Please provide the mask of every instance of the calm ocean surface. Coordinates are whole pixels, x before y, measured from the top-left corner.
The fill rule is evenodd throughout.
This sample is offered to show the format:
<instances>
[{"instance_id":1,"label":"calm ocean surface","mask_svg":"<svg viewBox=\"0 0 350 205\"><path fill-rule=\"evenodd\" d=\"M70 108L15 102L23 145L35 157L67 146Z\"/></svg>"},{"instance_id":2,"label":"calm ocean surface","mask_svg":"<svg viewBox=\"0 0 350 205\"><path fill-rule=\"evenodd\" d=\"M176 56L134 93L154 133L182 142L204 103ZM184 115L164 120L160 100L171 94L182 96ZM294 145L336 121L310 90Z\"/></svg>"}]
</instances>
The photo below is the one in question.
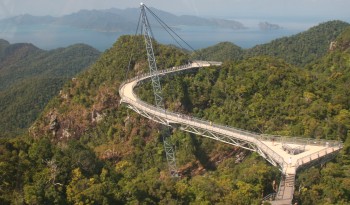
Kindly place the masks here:
<instances>
[{"instance_id":1,"label":"calm ocean surface","mask_svg":"<svg viewBox=\"0 0 350 205\"><path fill-rule=\"evenodd\" d=\"M77 43L84 43L92 46L102 51L111 47L118 38L119 36L130 33L102 32L65 26L53 25L41 25L29 26L21 25L17 26L0 24L0 38L4 39L12 43L24 42L31 43L40 48L48 50L60 47L65 47ZM318 24L313 23L302 24L285 23L282 25L282 29L265 31L260 30L257 26L258 22L253 20L239 20L249 28L240 30L235 30L220 28L192 26L180 26L175 29L178 34L195 49L204 48L221 42L228 41L234 43L239 46L245 48L249 48L258 44L267 43L274 39L295 34L306 30L310 27ZM170 35L165 32L158 29L152 29L156 40L166 44L177 44L173 40Z\"/></svg>"}]
</instances>

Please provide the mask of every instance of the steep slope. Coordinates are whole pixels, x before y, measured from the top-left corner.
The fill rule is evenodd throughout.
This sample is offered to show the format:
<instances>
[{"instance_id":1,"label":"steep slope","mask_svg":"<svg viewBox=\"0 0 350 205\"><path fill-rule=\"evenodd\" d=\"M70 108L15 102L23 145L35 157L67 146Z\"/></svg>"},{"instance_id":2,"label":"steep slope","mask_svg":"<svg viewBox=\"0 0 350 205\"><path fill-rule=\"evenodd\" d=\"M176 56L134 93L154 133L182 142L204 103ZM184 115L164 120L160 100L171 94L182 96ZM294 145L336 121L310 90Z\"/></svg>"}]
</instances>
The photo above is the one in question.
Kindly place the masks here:
<instances>
[{"instance_id":1,"label":"steep slope","mask_svg":"<svg viewBox=\"0 0 350 205\"><path fill-rule=\"evenodd\" d=\"M294 200L299 203L306 204L346 204L350 202L349 194L350 160L349 156L350 150L350 94L349 90L350 74L350 57L349 53L350 31L348 26L334 41L332 46L322 58L302 68L297 68L280 60L269 57L254 57L240 61L232 62L228 61L219 69L210 69L200 70L196 73L174 77L162 83L166 94L166 100L168 108L181 112L186 112L200 118L257 132L293 136L305 136L318 139L319 138L340 140L344 141L344 148L335 160L323 166L300 171L296 186L301 189L296 189ZM138 95L148 101L152 91L149 83L138 89Z\"/></svg>"},{"instance_id":2,"label":"steep slope","mask_svg":"<svg viewBox=\"0 0 350 205\"><path fill-rule=\"evenodd\" d=\"M1 78L0 85L0 90L7 85L12 82L13 78L8 79L3 76L5 76L12 72L12 69L17 69L15 65L20 64L37 55L38 55L45 52L31 44L26 43L10 44L6 41L3 40L3 42L7 42L0 45L0 51L1 49L0 58L0 70L2 70L0 74ZM14 64L13 68L10 66Z\"/></svg>"},{"instance_id":3,"label":"steep slope","mask_svg":"<svg viewBox=\"0 0 350 205\"><path fill-rule=\"evenodd\" d=\"M128 76L147 71L146 51L143 47L140 36L133 38L126 36L119 38L115 45L104 53L91 69L78 76L76 80L71 81L63 91L61 95L54 99L48 109L56 108L51 113L57 114L61 127L56 134L56 137L61 138L64 129L72 129L72 138L78 137L79 138L85 129L96 124L93 116L97 114L101 115L109 110L118 108L118 98L115 94L118 90L119 84L126 78L126 71L128 64L130 52L134 52L133 60L131 63L131 69ZM182 64L187 60L186 55L175 48L165 46L157 44L156 47L162 55L158 53L157 64L160 69ZM38 121L41 132L52 132L46 128L48 127L47 120L42 119ZM48 115L47 111L44 115ZM45 125L40 123L46 123Z\"/></svg>"},{"instance_id":4,"label":"steep slope","mask_svg":"<svg viewBox=\"0 0 350 205\"><path fill-rule=\"evenodd\" d=\"M337 85L330 86L335 81L327 76L312 72L305 69L297 68L280 60L269 57L253 57L242 61L228 62L219 69L210 69L200 70L195 74L174 77L169 84L163 84L166 94L166 102L172 102L168 107L181 112L187 112L197 117L243 129L261 133L289 136L305 136L311 138L321 138L345 140L348 136L345 128L347 121L339 122L340 117L347 113L349 96L348 90L343 89L348 85L349 76L344 77ZM139 95L149 102L152 91L150 85L139 88ZM340 94L348 94L343 96Z\"/></svg>"},{"instance_id":5,"label":"steep slope","mask_svg":"<svg viewBox=\"0 0 350 205\"><path fill-rule=\"evenodd\" d=\"M349 74L349 70L350 60L349 56L350 54L350 27L349 27L343 31L342 34L337 37L330 45L328 53L322 58L312 64L308 65L308 69L312 70L319 73L323 73L329 75L336 81L345 77Z\"/></svg>"},{"instance_id":6,"label":"steep slope","mask_svg":"<svg viewBox=\"0 0 350 205\"><path fill-rule=\"evenodd\" d=\"M336 40L334 44L335 48L332 48L331 46L330 50L338 50L349 53L350 43L350 29L348 26L348 28L344 30L341 34Z\"/></svg>"},{"instance_id":7,"label":"steep slope","mask_svg":"<svg viewBox=\"0 0 350 205\"><path fill-rule=\"evenodd\" d=\"M178 181L168 178L162 143L162 134L160 126L119 105L118 88L121 82L127 78L147 71L147 60L141 37L123 36L89 69L66 84L60 95L53 99L39 118L30 129L29 139L0 140L0 178L0 199L8 203L15 201L19 203L35 204L50 203L139 204L261 204L261 197L273 192L273 181L278 181L279 171L254 154L250 154L239 149L176 130L172 132L172 140L176 146L177 161L182 176ZM306 172L300 180L301 189L297 196L304 204L349 203L349 144L347 116L342 107L347 105L327 97L338 88L323 86L321 82L333 82L326 74L315 73L311 70L298 68L279 59L261 56L233 62L228 61L220 68L211 68L200 70L196 73L164 78L162 83L168 108L188 113L214 121L264 133L303 135L308 137L346 140L346 147L338 159L321 170L313 168L310 174ZM187 62L189 56L174 48L155 44L158 67L162 69ZM150 84L146 83L139 88L140 96L150 101L153 97ZM132 52L131 70L127 72L130 56ZM343 86L350 80L344 79Z\"/></svg>"},{"instance_id":8,"label":"steep slope","mask_svg":"<svg viewBox=\"0 0 350 205\"><path fill-rule=\"evenodd\" d=\"M0 112L2 116L0 120L0 125L1 137L7 137L11 136L13 137L20 134L24 131L33 123L45 106L49 100L57 94L59 90L67 79L58 77L49 77L45 78L41 77L32 77L20 81L4 91L0 92L0 105L1 107Z\"/></svg>"},{"instance_id":9,"label":"steep slope","mask_svg":"<svg viewBox=\"0 0 350 205\"><path fill-rule=\"evenodd\" d=\"M250 49L242 50L243 54L240 55L239 48L228 49L229 43L225 43L225 47L221 44L204 49L198 51L197 56L202 56L210 60L238 60L242 58L246 58L264 55L283 59L288 63L299 66L303 66L320 58L326 54L332 41L334 41L340 33L346 29L350 24L340 21L328 21L330 22L323 23L317 26L313 27L306 31L295 35L274 40L269 43L258 45ZM235 47L232 43L231 47Z\"/></svg>"},{"instance_id":10,"label":"steep slope","mask_svg":"<svg viewBox=\"0 0 350 205\"><path fill-rule=\"evenodd\" d=\"M234 45L233 43L227 42L223 42L213 46L199 50L194 53L192 57L194 59L202 59L216 61L223 61L221 62L228 60L238 60L242 58L244 53L244 50L238 46Z\"/></svg>"},{"instance_id":11,"label":"steep slope","mask_svg":"<svg viewBox=\"0 0 350 205\"><path fill-rule=\"evenodd\" d=\"M215 122L261 133L282 135L341 140L344 142L344 148L336 159L321 168L317 167L301 171L297 180L297 187L294 200L299 203L306 204L346 204L350 202L349 194L350 160L349 155L350 149L350 113L349 106L350 98L349 87L350 77L349 73L350 65L349 54L339 39L348 39L342 35L338 40L339 50L330 51L317 63L312 71L304 68L297 68L282 61L265 57L255 57L236 62L227 62L219 69L214 68L210 69L200 70L195 74L176 76L170 80L163 83L163 87L167 94L166 98L167 106L171 109ZM152 93L151 86L146 84L139 88L138 93L143 99L148 100L148 96Z\"/></svg>"},{"instance_id":12,"label":"steep slope","mask_svg":"<svg viewBox=\"0 0 350 205\"><path fill-rule=\"evenodd\" d=\"M283 59L289 63L300 66L306 65L314 60L319 58L326 54L328 50L330 44L344 29L350 25L348 23L340 21L329 21L309 29L309 30L296 35L275 40L267 44L259 45L247 51L246 56L250 56L265 55L277 57Z\"/></svg>"},{"instance_id":13,"label":"steep slope","mask_svg":"<svg viewBox=\"0 0 350 205\"><path fill-rule=\"evenodd\" d=\"M0 126L1 136L13 136L20 133L30 125L34 121L50 99L58 93L65 81L86 68L98 58L99 52L95 49L86 45L76 45L64 48L48 51L41 50L30 44L8 44L4 43L1 50L3 51L0 57L0 113L2 117L0 120Z\"/></svg>"},{"instance_id":14,"label":"steep slope","mask_svg":"<svg viewBox=\"0 0 350 205\"><path fill-rule=\"evenodd\" d=\"M319 80L319 85L331 90L326 96L339 105L343 105L339 108L343 109L343 113L345 118L350 108L350 97L349 99L350 93L350 80L350 27L348 27L340 36L333 41L328 53L322 58L307 66L307 70L308 69L314 72L327 78L327 81ZM347 127L346 123L340 123Z\"/></svg>"},{"instance_id":15,"label":"steep slope","mask_svg":"<svg viewBox=\"0 0 350 205\"><path fill-rule=\"evenodd\" d=\"M7 41L3 39L0 39L0 59L2 59L4 54L5 49L11 44Z\"/></svg>"},{"instance_id":16,"label":"steep slope","mask_svg":"<svg viewBox=\"0 0 350 205\"><path fill-rule=\"evenodd\" d=\"M56 182L63 184L61 189L57 189L54 193L70 203L76 203L91 200L99 204L104 200L110 203L142 203L161 204L184 203L231 204L238 200L242 204L257 204L262 193L271 193L271 183L278 175L278 171L254 155L249 157L241 164L247 153L237 148L218 143L176 130L172 134L172 139L177 147L177 162L183 178L177 181L168 177L162 142L161 126L142 117L120 105L117 93L121 81L125 79L126 70L128 66L130 51L136 51L131 64L130 77L148 70L145 50L142 43L142 37L136 37L122 36L112 48L105 52L92 68L82 74L65 86L61 95L52 100L36 123L30 128L30 133L39 143L45 135L55 146L62 147L64 151L73 149L70 144L74 142L90 147L102 162L104 168L91 166L90 159L93 160L91 156L75 156L66 163L83 162L64 166L64 173L72 173L71 177L58 173ZM188 55L175 48L155 44L157 62L160 69L182 64L188 61ZM49 201L47 189L33 194L29 189L25 189L26 194L41 197ZM49 159L55 159L59 165L67 154L59 156L56 152L49 155ZM29 186L38 190L43 190L34 182L28 182L25 186ZM89 178L96 181L87 186L78 186ZM31 202L29 197L26 202ZM103 173L103 177L98 177ZM249 177L244 175L249 173Z\"/></svg>"},{"instance_id":17,"label":"steep slope","mask_svg":"<svg viewBox=\"0 0 350 205\"><path fill-rule=\"evenodd\" d=\"M327 203L340 204L346 204L350 203L350 153L350 89L349 91L350 83L350 27L340 34L332 44L329 51L325 56L314 63L308 65L307 68L314 72L318 77L315 82L320 91L316 93L318 98L322 97L326 103L328 101L327 108L325 104L316 107L318 113L324 115L324 129L331 133L336 133L339 138L344 141L344 146L343 150L335 163L328 164L324 169L320 170L314 168L303 172L298 178L298 184L301 191L296 193L297 197L306 204L323 204Z\"/></svg>"}]
</instances>

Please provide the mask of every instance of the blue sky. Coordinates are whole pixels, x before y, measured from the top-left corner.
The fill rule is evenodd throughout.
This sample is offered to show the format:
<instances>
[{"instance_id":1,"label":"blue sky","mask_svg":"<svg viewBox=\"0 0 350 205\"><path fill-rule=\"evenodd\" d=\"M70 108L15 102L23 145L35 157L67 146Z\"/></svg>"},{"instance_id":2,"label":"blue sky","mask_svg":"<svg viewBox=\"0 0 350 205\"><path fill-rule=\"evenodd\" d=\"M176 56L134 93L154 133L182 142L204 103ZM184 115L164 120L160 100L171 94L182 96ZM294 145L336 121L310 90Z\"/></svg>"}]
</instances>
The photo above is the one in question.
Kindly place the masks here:
<instances>
[{"instance_id":1,"label":"blue sky","mask_svg":"<svg viewBox=\"0 0 350 205\"><path fill-rule=\"evenodd\" d=\"M350 0L171 0L117 0L0 0L0 19L9 16L13 16L22 14L43 15L48 15L59 16L77 11L81 9L89 9L124 8L131 8L138 7L141 1L150 7L154 7L163 10L179 15L186 14L208 17L227 17L231 18L240 17L287 17L310 18L318 18L326 20L335 19L350 21Z\"/></svg>"}]
</instances>

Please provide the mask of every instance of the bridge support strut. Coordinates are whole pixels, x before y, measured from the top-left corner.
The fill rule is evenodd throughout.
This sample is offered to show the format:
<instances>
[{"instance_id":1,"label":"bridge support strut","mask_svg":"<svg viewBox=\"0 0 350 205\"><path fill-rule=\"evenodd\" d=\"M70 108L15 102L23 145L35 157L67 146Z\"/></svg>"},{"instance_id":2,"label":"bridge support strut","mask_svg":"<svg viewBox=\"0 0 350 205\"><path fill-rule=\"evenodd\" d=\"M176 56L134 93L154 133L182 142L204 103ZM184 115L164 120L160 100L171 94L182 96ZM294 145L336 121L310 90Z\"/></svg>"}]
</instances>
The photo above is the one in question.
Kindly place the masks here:
<instances>
[{"instance_id":1,"label":"bridge support strut","mask_svg":"<svg viewBox=\"0 0 350 205\"><path fill-rule=\"evenodd\" d=\"M154 53L152 42L153 37L151 29L146 13L146 6L141 2L141 10L142 28L142 32L144 37L148 60L151 78L156 107L165 110L162 94L162 90L159 78L159 74L157 68L156 59ZM177 177L178 175L176 164L175 152L172 145L169 140L170 132L169 127L166 127L163 136L163 143L166 156L168 164L169 171L172 177ZM163 124L165 123L163 119L155 117L154 120ZM152 118L147 113L138 111L141 114L148 118Z\"/></svg>"}]
</instances>

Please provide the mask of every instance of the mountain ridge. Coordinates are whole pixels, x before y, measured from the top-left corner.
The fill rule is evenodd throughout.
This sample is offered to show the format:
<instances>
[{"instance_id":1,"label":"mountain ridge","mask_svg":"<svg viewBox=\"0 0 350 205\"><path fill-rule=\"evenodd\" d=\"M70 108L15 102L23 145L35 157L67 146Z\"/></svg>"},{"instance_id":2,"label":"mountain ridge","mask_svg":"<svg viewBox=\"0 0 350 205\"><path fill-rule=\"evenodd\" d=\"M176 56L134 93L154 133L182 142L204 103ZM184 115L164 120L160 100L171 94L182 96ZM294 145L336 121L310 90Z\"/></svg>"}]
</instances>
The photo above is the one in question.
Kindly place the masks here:
<instances>
[{"instance_id":1,"label":"mountain ridge","mask_svg":"<svg viewBox=\"0 0 350 205\"><path fill-rule=\"evenodd\" d=\"M81 44L74 45L64 48L60 48L48 51L42 50L31 44L25 43L21 43L11 44L4 40L0 40L0 76L0 113L2 117L0 120L0 126L1 136L13 136L18 134L27 128L36 118L50 99L57 94L60 89L67 80L86 68L97 59L100 53L95 49L87 45Z\"/></svg>"},{"instance_id":2,"label":"mountain ridge","mask_svg":"<svg viewBox=\"0 0 350 205\"><path fill-rule=\"evenodd\" d=\"M162 143L165 136L160 125L119 104L118 88L123 81L148 71L148 64L142 36L121 36L113 46L101 55L94 65L66 83L59 94L52 99L24 137L9 140L0 138L0 200L8 204L15 202L27 204L83 204L87 203L100 204L262 204L262 197L276 191L281 172L254 153L175 129L170 133L172 142L176 147L176 158L181 177L176 181L169 177ZM301 68L295 66L276 56L255 56L233 61L226 60L220 68L214 67L162 78L162 86L166 107L171 110L189 114L223 124L269 134L303 136L308 137L344 140L344 147L339 156L321 168L314 168L300 172L297 182L300 189L295 189L295 201L304 204L347 204L350 200L349 189L350 139L349 135L350 123L348 84L350 77L338 72L349 68L350 64L345 63L343 69L336 69L350 58L341 47L322 56L319 62L320 66ZM189 54L179 49L154 42L155 54L159 68L163 69L188 63ZM146 82L137 88L142 99L152 102L153 96L151 82ZM232 52L240 52L239 48L223 42ZM214 56L229 55L221 50L215 50ZM347 33L343 38L344 46L349 38Z\"/></svg>"},{"instance_id":3,"label":"mountain ridge","mask_svg":"<svg viewBox=\"0 0 350 205\"><path fill-rule=\"evenodd\" d=\"M138 22L138 15L140 12L138 8L119 9L115 8L99 10L81 10L77 12L60 17L44 16L34 16L27 14L0 20L0 23L7 24L32 25L35 24L53 24L74 26L75 27L85 29L90 29L98 31L113 32L130 32L135 30ZM195 26L201 25L219 27L233 29L245 29L245 27L242 23L233 20L215 19L210 19L189 15L178 16L164 11L153 8L151 8L153 12L157 14L162 19L166 19L169 26L175 27L181 25ZM151 17L150 21L155 22L157 21Z\"/></svg>"},{"instance_id":4,"label":"mountain ridge","mask_svg":"<svg viewBox=\"0 0 350 205\"><path fill-rule=\"evenodd\" d=\"M120 174L117 183L122 189L114 188L118 192L131 197L109 196L111 200L121 199L122 203L151 201L156 204L160 202L182 199L181 203L234 204L261 204L262 196L273 192L272 184L279 176L278 171L275 167L269 166L253 153L244 152L239 149L198 137L175 129L171 134L171 139L177 147L177 162L182 178L171 187L181 187L181 192L166 188L168 178L162 143L162 134L160 125L146 119L135 112L128 111L125 106L120 106L117 91L122 81L147 71L148 65L144 48L137 40L142 41L142 36L123 36L104 54L91 69L83 73L65 87L61 95L52 100L46 110L30 129L30 137L46 136L55 144L68 144L75 141L88 145L99 159L103 159L106 165L111 163L114 171L108 172ZM343 95L345 90L348 94L347 84L349 77L337 81L337 86L328 86L333 83L332 74L312 71L294 66L277 57L261 56L254 56L247 59L225 62L221 68L212 68L200 69L194 73L186 73L163 78L162 86L166 107L173 111L188 114L222 124L268 134L302 136L318 139L346 140L345 146L349 147L350 142L348 134L350 115L348 101L350 95ZM346 193L349 187L347 174L349 161L347 147L335 161L327 163L321 170L314 168L301 174L297 182L301 184L302 189L296 191L295 200L311 204L336 203L349 202L349 196L345 194L335 196L326 191L330 188L338 193ZM160 68L166 68L186 62L188 56L173 48L155 43L157 62ZM150 102L153 98L151 82L146 82L136 89L140 97ZM81 187L75 186L75 193L94 200L96 195L84 192ZM130 59L127 53L132 50L137 50L136 56L131 61L129 76L124 76ZM162 193L154 192L154 187L146 185L157 182L156 190L163 189ZM302 177L307 175L313 175L318 179L311 178L312 184ZM79 179L73 178L65 185L70 187ZM80 171L79 176L88 178L90 175ZM103 171L97 170L94 175L98 176ZM336 62L329 61L330 65L338 66ZM327 61L328 53L321 58ZM68 199L78 202L80 198ZM135 191L130 194L130 186ZM334 182L340 186L334 187ZM170 195L164 196L164 191ZM137 194L142 191L142 195Z\"/></svg>"},{"instance_id":5,"label":"mountain ridge","mask_svg":"<svg viewBox=\"0 0 350 205\"><path fill-rule=\"evenodd\" d=\"M243 49L233 43L228 42L224 48L220 49L220 44L200 50L193 56L198 58L202 57L207 60L221 61L230 60L235 60L262 55L271 56L283 59L289 63L300 66L304 66L309 63L321 57L327 53L331 42L335 40L350 24L346 22L337 20L324 22L305 31L288 37L284 37L273 40L271 42L255 46L255 47L247 49ZM227 55L211 56L217 51L225 53ZM230 51L236 54L229 56Z\"/></svg>"}]
</instances>

